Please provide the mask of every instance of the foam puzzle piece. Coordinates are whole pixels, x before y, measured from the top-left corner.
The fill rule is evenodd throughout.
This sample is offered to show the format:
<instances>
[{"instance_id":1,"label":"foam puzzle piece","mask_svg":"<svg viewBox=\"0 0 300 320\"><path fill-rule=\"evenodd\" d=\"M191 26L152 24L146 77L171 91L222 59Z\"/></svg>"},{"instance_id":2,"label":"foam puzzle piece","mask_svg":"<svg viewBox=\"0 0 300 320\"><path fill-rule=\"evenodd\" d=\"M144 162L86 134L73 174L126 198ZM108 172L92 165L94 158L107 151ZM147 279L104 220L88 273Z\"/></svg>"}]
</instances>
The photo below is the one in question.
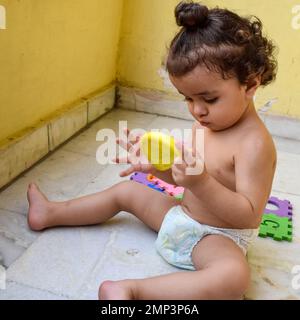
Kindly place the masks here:
<instances>
[{"instance_id":1,"label":"foam puzzle piece","mask_svg":"<svg viewBox=\"0 0 300 320\"><path fill-rule=\"evenodd\" d=\"M130 179L143 184L150 186L150 184L153 189L156 189L159 191L164 191L168 194L172 196L179 196L179 199L183 197L180 195L182 195L184 191L184 187L175 186L164 181L158 178L151 174L147 174L140 172L135 172L135 173L131 175ZM156 185L156 188L155 188L151 185Z\"/></svg>"},{"instance_id":2,"label":"foam puzzle piece","mask_svg":"<svg viewBox=\"0 0 300 320\"><path fill-rule=\"evenodd\" d=\"M147 179L147 174L145 173L140 172L136 172L131 175L130 180L131 180L147 185L149 184L149 181Z\"/></svg>"},{"instance_id":3,"label":"foam puzzle piece","mask_svg":"<svg viewBox=\"0 0 300 320\"><path fill-rule=\"evenodd\" d=\"M169 190L170 195L174 196L183 195L184 189L183 187L170 185Z\"/></svg>"},{"instance_id":4,"label":"foam puzzle piece","mask_svg":"<svg viewBox=\"0 0 300 320\"><path fill-rule=\"evenodd\" d=\"M165 190L169 195L174 196L180 194L181 194L184 192L184 188L179 186L175 186L171 184L167 183L164 181L158 178L154 177L151 182L154 183Z\"/></svg>"},{"instance_id":5,"label":"foam puzzle piece","mask_svg":"<svg viewBox=\"0 0 300 320\"><path fill-rule=\"evenodd\" d=\"M274 205L278 208L274 209L269 209L265 208L264 213L267 214L274 214L280 217L286 217L290 219L292 219L292 206L289 200L281 200L276 197L272 196L271 196L267 202Z\"/></svg>"},{"instance_id":6,"label":"foam puzzle piece","mask_svg":"<svg viewBox=\"0 0 300 320\"><path fill-rule=\"evenodd\" d=\"M155 180L157 179L154 175L150 174L147 175L147 180L154 184L156 183Z\"/></svg>"},{"instance_id":7,"label":"foam puzzle piece","mask_svg":"<svg viewBox=\"0 0 300 320\"><path fill-rule=\"evenodd\" d=\"M260 237L267 237L267 236L271 237L275 240L279 241L284 240L288 241L292 241L292 221L288 219L290 218L284 217L280 217L274 214L270 213L271 214L263 214L262 221L260 225L259 234Z\"/></svg>"},{"instance_id":8,"label":"foam puzzle piece","mask_svg":"<svg viewBox=\"0 0 300 320\"><path fill-rule=\"evenodd\" d=\"M155 190L162 192L164 192L164 189L157 186L157 185L149 183L147 186Z\"/></svg>"}]
</instances>

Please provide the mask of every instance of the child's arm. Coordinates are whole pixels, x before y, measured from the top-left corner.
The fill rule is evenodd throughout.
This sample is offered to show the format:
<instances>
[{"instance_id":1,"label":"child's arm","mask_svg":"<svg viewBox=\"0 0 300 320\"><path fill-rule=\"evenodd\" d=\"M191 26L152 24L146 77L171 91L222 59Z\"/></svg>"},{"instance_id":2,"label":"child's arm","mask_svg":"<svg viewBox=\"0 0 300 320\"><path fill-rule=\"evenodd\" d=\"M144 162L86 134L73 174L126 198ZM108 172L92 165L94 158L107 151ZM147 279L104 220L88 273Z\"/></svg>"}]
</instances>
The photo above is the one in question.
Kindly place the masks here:
<instances>
[{"instance_id":1,"label":"child's arm","mask_svg":"<svg viewBox=\"0 0 300 320\"><path fill-rule=\"evenodd\" d=\"M181 175L180 180L193 194L204 202L210 213L215 215L234 228L257 228L260 223L262 214L268 199L271 189L276 162L276 153L271 142L259 137L243 144L242 148L236 156L235 161L236 192L229 189L220 183L213 177L205 171L199 176L186 176L185 178Z\"/></svg>"}]
</instances>

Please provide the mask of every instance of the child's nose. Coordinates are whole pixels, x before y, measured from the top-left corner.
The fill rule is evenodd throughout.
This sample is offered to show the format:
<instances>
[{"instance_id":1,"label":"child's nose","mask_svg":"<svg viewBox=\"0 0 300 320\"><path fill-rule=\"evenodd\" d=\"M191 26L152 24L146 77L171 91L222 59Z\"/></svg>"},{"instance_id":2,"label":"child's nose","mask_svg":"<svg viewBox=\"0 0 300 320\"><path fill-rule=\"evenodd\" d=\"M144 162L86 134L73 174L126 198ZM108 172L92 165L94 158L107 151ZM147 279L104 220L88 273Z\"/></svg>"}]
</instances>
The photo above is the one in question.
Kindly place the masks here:
<instances>
[{"instance_id":1,"label":"child's nose","mask_svg":"<svg viewBox=\"0 0 300 320\"><path fill-rule=\"evenodd\" d=\"M194 114L200 117L202 116L206 116L208 114L208 110L207 109L203 104L197 103L195 104L194 105Z\"/></svg>"}]
</instances>

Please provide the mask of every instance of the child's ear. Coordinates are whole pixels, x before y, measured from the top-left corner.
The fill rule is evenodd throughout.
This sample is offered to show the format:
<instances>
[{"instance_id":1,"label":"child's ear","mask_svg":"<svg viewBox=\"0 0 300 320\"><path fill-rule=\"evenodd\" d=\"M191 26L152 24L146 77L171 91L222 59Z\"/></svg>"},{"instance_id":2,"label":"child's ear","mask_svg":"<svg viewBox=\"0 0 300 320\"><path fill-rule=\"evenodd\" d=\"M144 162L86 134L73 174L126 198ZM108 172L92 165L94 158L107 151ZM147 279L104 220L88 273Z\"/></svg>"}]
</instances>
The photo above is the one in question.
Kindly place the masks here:
<instances>
[{"instance_id":1,"label":"child's ear","mask_svg":"<svg viewBox=\"0 0 300 320\"><path fill-rule=\"evenodd\" d=\"M261 82L261 75L260 75L253 78L249 79L246 87L246 94L247 98L251 99L253 98L258 87L260 86Z\"/></svg>"}]
</instances>

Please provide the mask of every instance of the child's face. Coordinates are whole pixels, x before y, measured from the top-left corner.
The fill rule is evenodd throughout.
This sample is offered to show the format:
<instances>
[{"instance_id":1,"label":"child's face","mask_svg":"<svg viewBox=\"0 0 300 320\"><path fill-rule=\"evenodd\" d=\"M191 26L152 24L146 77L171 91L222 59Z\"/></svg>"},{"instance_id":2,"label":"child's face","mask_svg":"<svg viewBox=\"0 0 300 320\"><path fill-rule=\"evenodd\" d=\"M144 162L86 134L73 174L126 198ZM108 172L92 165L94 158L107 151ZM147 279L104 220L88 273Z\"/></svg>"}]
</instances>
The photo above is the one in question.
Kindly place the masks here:
<instances>
[{"instance_id":1,"label":"child's face","mask_svg":"<svg viewBox=\"0 0 300 320\"><path fill-rule=\"evenodd\" d=\"M207 71L207 69L201 66L197 67L189 73L181 77L174 77L170 75L170 80L180 93L181 93L185 96L188 103L189 110L193 116L201 125L209 128L215 131L222 130L230 127L233 125L240 119L253 97L254 91L246 92L246 86L241 85L235 77L227 80L222 79L221 75L217 73ZM198 93L204 93L199 96Z\"/></svg>"}]
</instances>

